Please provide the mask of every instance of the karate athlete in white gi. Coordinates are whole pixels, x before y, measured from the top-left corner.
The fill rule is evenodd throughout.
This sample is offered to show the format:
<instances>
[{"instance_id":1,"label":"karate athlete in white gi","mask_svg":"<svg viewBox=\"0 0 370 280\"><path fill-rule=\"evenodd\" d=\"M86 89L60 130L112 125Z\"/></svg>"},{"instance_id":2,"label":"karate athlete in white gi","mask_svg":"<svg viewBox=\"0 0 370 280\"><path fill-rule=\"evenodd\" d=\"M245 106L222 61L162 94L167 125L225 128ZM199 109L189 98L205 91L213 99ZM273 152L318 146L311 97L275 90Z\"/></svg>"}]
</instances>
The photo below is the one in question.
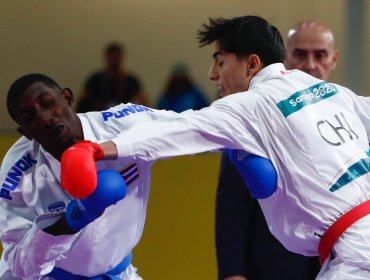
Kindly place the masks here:
<instances>
[{"instance_id":1,"label":"karate athlete in white gi","mask_svg":"<svg viewBox=\"0 0 370 280\"><path fill-rule=\"evenodd\" d=\"M66 226L65 211L74 199L60 187L60 156L64 150L72 144L83 139L98 142L115 137L119 133L138 123L163 118L174 113L167 111L160 111L133 104L122 104L103 112L93 112L77 115L72 111L73 95L69 89L62 89L51 79L43 75L31 74L22 77L13 83L8 95L8 111L19 126L19 130L23 135L10 149L2 162L0 180L0 238L4 249L0 265L3 279L102 279L103 275L112 279L126 279L135 280L142 279L136 274L136 270L130 263L132 250L139 241L144 227L149 190L151 162L136 162L124 159L115 161L99 161L97 169L113 169L118 171L127 183L127 193L126 197L104 211L102 215L86 222L86 226L72 225L73 230ZM88 167L82 159L75 171L77 173ZM93 203L94 207L85 211L90 212L97 208L101 202L99 196ZM72 216L69 222L75 223ZM86 184L87 177L81 184ZM92 278L80 278L84 276Z\"/></svg>"},{"instance_id":2,"label":"karate athlete in white gi","mask_svg":"<svg viewBox=\"0 0 370 280\"><path fill-rule=\"evenodd\" d=\"M99 145L104 158L117 158L131 161L150 162L158 159L230 148L235 164L246 173L257 166L248 166L248 158L258 157L272 163L277 175L275 188L265 187L263 183L252 186L248 184L256 197L263 197L259 201L271 231L286 248L294 252L309 256L319 255L324 264L317 279L347 280L352 279L370 279L370 215L370 174L369 140L370 126L370 99L358 96L348 89L339 85L325 82L298 70L287 71L283 65L283 41L278 30L262 18L251 16L229 19L211 19L197 35L202 46L215 43L214 62L210 68L209 77L215 82L224 98L215 101L211 106L198 111L181 114L171 121L163 122L142 123L123 132L115 138ZM228 95L228 79L237 79L238 75L246 75L248 80L247 91ZM72 150L68 149L62 157L62 176L72 172L69 160L74 153L79 153L79 147ZM237 63L240 71L235 71L231 76L226 74L228 66ZM250 49L244 56L237 57L233 50ZM274 176L272 171L260 171L259 178ZM227 36L233 32L238 32L233 41ZM94 162L93 152L89 159ZM80 176L90 176L86 172ZM238 40L242 35L244 40ZM242 171L242 176L248 179Z\"/></svg>"}]
</instances>

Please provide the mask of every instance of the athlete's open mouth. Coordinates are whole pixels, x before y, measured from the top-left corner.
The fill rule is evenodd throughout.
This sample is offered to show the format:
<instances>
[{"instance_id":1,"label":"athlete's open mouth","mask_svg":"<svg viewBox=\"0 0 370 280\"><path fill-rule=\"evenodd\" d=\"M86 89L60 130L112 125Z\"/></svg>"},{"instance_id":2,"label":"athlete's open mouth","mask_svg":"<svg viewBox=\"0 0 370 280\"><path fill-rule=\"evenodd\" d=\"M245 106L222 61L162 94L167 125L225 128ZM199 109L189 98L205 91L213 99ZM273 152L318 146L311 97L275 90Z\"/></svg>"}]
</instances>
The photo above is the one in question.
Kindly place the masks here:
<instances>
[{"instance_id":1,"label":"athlete's open mouth","mask_svg":"<svg viewBox=\"0 0 370 280\"><path fill-rule=\"evenodd\" d=\"M57 125L53 127L52 127L49 132L49 136L53 138L57 138L58 137L63 133L64 129L64 125Z\"/></svg>"}]
</instances>

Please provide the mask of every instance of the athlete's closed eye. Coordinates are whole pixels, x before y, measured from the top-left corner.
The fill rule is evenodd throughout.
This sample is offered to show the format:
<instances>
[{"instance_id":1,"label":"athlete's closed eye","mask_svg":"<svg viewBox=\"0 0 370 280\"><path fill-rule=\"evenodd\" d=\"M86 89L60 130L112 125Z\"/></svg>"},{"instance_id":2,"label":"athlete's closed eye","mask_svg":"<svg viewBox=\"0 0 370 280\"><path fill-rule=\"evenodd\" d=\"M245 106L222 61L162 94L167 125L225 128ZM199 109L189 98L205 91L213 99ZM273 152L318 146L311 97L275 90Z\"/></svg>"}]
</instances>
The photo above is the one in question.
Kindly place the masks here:
<instances>
[{"instance_id":1,"label":"athlete's closed eye","mask_svg":"<svg viewBox=\"0 0 370 280\"><path fill-rule=\"evenodd\" d=\"M46 95L47 96L43 96L40 101L40 105L44 108L48 108L52 107L55 103L55 99L53 97Z\"/></svg>"},{"instance_id":2,"label":"athlete's closed eye","mask_svg":"<svg viewBox=\"0 0 370 280\"><path fill-rule=\"evenodd\" d=\"M216 51L218 52L213 53L212 57L213 57L215 64L216 65L219 67L223 66L224 63L222 53L220 51Z\"/></svg>"}]
</instances>

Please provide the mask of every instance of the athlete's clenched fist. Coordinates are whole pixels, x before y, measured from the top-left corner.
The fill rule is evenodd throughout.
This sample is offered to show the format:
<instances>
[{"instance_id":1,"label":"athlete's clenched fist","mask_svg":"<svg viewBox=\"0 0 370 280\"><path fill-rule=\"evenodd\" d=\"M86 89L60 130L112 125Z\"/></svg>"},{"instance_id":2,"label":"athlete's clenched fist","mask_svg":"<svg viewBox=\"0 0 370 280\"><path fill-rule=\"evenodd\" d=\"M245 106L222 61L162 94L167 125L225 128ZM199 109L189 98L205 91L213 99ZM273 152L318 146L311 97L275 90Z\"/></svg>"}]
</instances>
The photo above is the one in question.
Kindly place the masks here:
<instances>
[{"instance_id":1,"label":"athlete's clenched fist","mask_svg":"<svg viewBox=\"0 0 370 280\"><path fill-rule=\"evenodd\" d=\"M62 188L66 190L70 195L76 198L85 198L95 191L97 183L97 173L95 161L101 160L104 156L104 151L100 145L89 141L82 141L73 145L62 154L61 163L61 182Z\"/></svg>"}]
</instances>

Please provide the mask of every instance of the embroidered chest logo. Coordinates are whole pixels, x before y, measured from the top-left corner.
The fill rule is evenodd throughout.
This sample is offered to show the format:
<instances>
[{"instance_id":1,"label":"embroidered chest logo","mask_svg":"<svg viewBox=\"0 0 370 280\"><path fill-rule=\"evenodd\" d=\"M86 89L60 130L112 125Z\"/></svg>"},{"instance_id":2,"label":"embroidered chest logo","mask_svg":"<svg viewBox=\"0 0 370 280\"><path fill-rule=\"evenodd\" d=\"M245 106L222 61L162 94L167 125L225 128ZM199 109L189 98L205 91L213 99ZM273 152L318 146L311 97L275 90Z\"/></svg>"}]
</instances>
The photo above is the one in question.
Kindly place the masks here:
<instances>
[{"instance_id":1,"label":"embroidered chest logo","mask_svg":"<svg viewBox=\"0 0 370 280\"><path fill-rule=\"evenodd\" d=\"M12 200L11 192L15 190L25 172L32 167L37 163L37 160L31 158L31 155L32 154L28 153L25 155L14 164L10 169L5 180L2 185L0 191L0 197L2 197L6 199Z\"/></svg>"},{"instance_id":2,"label":"embroidered chest logo","mask_svg":"<svg viewBox=\"0 0 370 280\"><path fill-rule=\"evenodd\" d=\"M56 202L49 205L48 208L49 212L60 212L64 210L65 208L65 203L62 201L58 201L60 202Z\"/></svg>"}]
</instances>

